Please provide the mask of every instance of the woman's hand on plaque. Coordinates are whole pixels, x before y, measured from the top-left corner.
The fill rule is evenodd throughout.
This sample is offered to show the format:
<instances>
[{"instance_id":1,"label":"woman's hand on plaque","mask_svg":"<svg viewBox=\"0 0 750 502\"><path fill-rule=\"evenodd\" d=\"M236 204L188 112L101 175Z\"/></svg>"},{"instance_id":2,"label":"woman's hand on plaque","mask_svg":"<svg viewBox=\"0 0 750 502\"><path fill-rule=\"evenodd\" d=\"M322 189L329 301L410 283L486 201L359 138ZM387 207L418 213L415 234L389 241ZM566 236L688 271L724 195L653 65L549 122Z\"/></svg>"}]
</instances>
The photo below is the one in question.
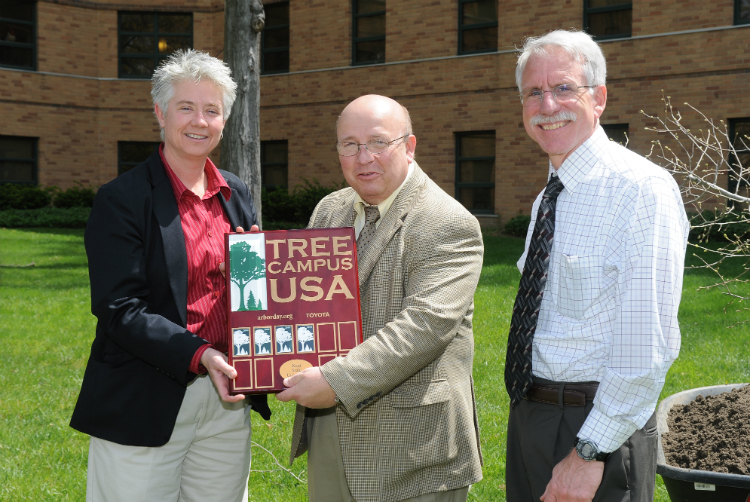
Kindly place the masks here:
<instances>
[{"instance_id":1,"label":"woman's hand on plaque","mask_svg":"<svg viewBox=\"0 0 750 502\"><path fill-rule=\"evenodd\" d=\"M207 348L201 356L201 363L207 370L210 377L214 383L220 396L223 401L235 403L242 400L246 397L242 394L232 395L229 392L229 380L236 378L237 374L236 370L227 363L227 356L220 352L212 348Z\"/></svg>"}]
</instances>

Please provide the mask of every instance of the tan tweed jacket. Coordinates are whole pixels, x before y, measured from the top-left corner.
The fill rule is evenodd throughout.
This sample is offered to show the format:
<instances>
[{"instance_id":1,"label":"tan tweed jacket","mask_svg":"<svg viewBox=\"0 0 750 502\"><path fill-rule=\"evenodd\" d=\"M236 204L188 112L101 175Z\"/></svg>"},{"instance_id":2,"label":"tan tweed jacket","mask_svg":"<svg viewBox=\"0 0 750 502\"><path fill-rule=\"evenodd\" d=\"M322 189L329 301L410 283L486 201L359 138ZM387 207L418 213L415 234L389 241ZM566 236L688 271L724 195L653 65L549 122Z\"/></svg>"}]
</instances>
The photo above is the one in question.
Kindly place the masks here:
<instances>
[{"instance_id":1,"label":"tan tweed jacket","mask_svg":"<svg viewBox=\"0 0 750 502\"><path fill-rule=\"evenodd\" d=\"M463 487L481 481L481 458L472 373L474 344L472 331L473 297L482 266L483 245L477 220L465 208L437 186L417 167L391 206L358 265L364 342L343 358L338 358L321 367L323 374L341 401L336 413L347 481L355 501L397 501L424 494ZM309 227L353 226L355 192L348 187L324 198L315 209ZM307 450L307 438L303 436L306 408L298 405L294 426L291 461Z\"/></svg>"}]
</instances>

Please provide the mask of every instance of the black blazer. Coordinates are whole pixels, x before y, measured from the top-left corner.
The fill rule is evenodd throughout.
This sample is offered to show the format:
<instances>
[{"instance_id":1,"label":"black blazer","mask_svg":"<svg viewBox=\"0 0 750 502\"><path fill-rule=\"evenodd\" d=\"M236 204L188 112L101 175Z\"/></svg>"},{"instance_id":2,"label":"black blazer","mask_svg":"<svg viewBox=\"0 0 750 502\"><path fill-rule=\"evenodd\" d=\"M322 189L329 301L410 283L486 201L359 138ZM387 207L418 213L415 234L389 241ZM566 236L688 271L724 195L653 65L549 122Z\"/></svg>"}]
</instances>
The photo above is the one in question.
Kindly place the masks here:
<instances>
[{"instance_id":1,"label":"black blazer","mask_svg":"<svg viewBox=\"0 0 750 502\"><path fill-rule=\"evenodd\" d=\"M98 189L85 232L85 244L89 266L92 312L97 319L96 333L79 396L70 425L81 432L119 444L151 447L164 445L170 438L188 383L197 376L187 370L197 349L208 342L186 330L188 272L186 248L177 203L158 150L143 163ZM220 171L233 193L227 202L221 194L217 195L234 230L238 225L248 229L257 221L251 195L246 185L231 173ZM264 396L253 397L253 407L267 419L270 415Z\"/></svg>"}]
</instances>

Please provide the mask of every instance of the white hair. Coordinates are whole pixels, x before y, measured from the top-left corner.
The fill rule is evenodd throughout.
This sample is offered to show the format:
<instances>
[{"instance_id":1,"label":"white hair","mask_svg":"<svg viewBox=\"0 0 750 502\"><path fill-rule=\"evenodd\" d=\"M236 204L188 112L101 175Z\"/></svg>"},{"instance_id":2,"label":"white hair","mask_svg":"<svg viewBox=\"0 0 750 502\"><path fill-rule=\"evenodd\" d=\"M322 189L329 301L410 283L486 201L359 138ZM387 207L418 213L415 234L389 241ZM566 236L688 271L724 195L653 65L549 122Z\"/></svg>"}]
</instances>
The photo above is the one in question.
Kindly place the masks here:
<instances>
[{"instance_id":1,"label":"white hair","mask_svg":"<svg viewBox=\"0 0 750 502\"><path fill-rule=\"evenodd\" d=\"M197 84L204 78L208 79L219 88L223 95L222 106L222 112L225 122L229 117L233 104L236 98L237 85L231 77L231 71L227 64L205 52L188 49L186 50L178 50L171 54L155 71L152 78L152 87L151 94L154 105L158 105L164 115L166 115L169 102L174 95L174 88L177 83L184 81L191 81ZM164 132L162 128L161 135L164 141Z\"/></svg>"},{"instance_id":2,"label":"white hair","mask_svg":"<svg viewBox=\"0 0 750 502\"><path fill-rule=\"evenodd\" d=\"M540 37L531 37L526 39L517 61L516 74L516 82L519 92L522 92L522 78L527 63L531 55L548 56L546 48L550 46L557 46L567 51L573 59L580 63L585 77L587 81L585 85L606 85L606 61L600 46L586 32L571 30L556 30Z\"/></svg>"}]
</instances>

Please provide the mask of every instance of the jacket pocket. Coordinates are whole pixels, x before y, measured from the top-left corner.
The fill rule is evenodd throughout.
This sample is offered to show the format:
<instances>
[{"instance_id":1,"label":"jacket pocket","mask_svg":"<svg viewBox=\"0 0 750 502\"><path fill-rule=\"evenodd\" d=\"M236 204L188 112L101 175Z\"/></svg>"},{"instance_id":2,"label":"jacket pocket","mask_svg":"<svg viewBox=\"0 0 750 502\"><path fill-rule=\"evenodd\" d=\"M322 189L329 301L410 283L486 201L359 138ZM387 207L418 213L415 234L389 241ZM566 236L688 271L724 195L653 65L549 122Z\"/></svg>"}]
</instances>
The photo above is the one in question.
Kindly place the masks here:
<instances>
[{"instance_id":1,"label":"jacket pocket","mask_svg":"<svg viewBox=\"0 0 750 502\"><path fill-rule=\"evenodd\" d=\"M448 380L438 380L427 384L402 386L395 389L390 393L391 400L393 408L410 408L424 406L448 401L450 398L450 386Z\"/></svg>"},{"instance_id":2,"label":"jacket pocket","mask_svg":"<svg viewBox=\"0 0 750 502\"><path fill-rule=\"evenodd\" d=\"M379 421L380 441L396 447L405 461L399 467L403 473L428 468L447 463L457 455L456 433L452 428L458 421L450 402L451 387L447 380L437 380L425 384L407 385L397 388L389 393L392 415L386 412L392 420Z\"/></svg>"},{"instance_id":3,"label":"jacket pocket","mask_svg":"<svg viewBox=\"0 0 750 502\"><path fill-rule=\"evenodd\" d=\"M604 271L603 258L596 255L566 255L562 254L560 262L557 309L561 315L581 320L591 317L594 313L589 311L596 299L600 296Z\"/></svg>"}]
</instances>

